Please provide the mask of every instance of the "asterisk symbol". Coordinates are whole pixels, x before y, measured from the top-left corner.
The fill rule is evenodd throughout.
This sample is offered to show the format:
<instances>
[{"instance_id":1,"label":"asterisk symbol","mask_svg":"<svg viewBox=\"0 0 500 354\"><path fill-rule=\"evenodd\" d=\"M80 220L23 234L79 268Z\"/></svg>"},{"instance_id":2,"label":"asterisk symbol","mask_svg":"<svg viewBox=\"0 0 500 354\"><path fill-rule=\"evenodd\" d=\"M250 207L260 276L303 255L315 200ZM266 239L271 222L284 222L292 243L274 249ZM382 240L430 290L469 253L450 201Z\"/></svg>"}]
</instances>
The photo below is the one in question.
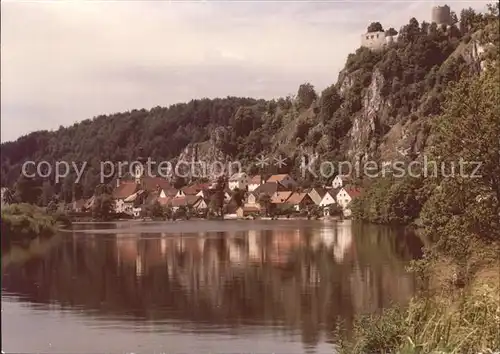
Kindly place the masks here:
<instances>
[{"instance_id":1,"label":"asterisk symbol","mask_svg":"<svg viewBox=\"0 0 500 354\"><path fill-rule=\"evenodd\" d=\"M275 165L281 168L287 165L286 162L286 158L283 158L280 154L278 157L274 157L275 163Z\"/></svg>"},{"instance_id":2,"label":"asterisk symbol","mask_svg":"<svg viewBox=\"0 0 500 354\"><path fill-rule=\"evenodd\" d=\"M260 156L255 159L257 160L256 165L260 167L260 168L264 168L265 166L269 165L269 159L263 155Z\"/></svg>"},{"instance_id":3,"label":"asterisk symbol","mask_svg":"<svg viewBox=\"0 0 500 354\"><path fill-rule=\"evenodd\" d=\"M406 157L409 153L409 152L411 149L411 147L403 150L399 150L398 148L397 152L404 157Z\"/></svg>"}]
</instances>

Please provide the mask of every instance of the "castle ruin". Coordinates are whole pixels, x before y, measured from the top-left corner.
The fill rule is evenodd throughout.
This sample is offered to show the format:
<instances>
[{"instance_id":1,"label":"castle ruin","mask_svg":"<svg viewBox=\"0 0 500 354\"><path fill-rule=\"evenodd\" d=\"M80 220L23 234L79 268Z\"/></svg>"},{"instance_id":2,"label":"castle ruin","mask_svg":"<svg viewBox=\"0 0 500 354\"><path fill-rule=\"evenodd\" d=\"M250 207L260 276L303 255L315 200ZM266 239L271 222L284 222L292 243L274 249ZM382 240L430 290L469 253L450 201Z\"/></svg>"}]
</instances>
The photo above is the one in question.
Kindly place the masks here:
<instances>
[{"instance_id":1,"label":"castle ruin","mask_svg":"<svg viewBox=\"0 0 500 354\"><path fill-rule=\"evenodd\" d=\"M445 6L434 6L432 9L432 23L436 23L439 27L444 26L448 27L452 25L451 8L447 5L443 5Z\"/></svg>"},{"instance_id":2,"label":"castle ruin","mask_svg":"<svg viewBox=\"0 0 500 354\"><path fill-rule=\"evenodd\" d=\"M361 35L361 46L368 48L372 50L378 50L384 48L388 44L395 42L397 39L397 32L393 33L388 33L388 31L378 31L372 32L368 31L367 33ZM438 27L445 27L447 28L451 26L453 21L452 18L451 8L447 5L442 6L434 6L432 9L431 19L431 23L436 23Z\"/></svg>"}]
</instances>

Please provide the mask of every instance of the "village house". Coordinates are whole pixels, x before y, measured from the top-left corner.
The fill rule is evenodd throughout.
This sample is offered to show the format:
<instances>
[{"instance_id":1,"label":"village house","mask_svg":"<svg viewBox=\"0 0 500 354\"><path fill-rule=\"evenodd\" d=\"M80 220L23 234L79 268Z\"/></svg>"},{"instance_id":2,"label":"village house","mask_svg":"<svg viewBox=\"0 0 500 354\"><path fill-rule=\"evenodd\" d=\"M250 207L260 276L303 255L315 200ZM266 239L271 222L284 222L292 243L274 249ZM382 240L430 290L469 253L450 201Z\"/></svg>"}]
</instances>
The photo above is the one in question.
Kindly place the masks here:
<instances>
[{"instance_id":1,"label":"village house","mask_svg":"<svg viewBox=\"0 0 500 354\"><path fill-rule=\"evenodd\" d=\"M338 175L333 179L332 184L332 188L336 189L341 188L346 184L347 178L346 176Z\"/></svg>"},{"instance_id":2,"label":"village house","mask_svg":"<svg viewBox=\"0 0 500 354\"><path fill-rule=\"evenodd\" d=\"M251 192L258 188L263 182L262 177L259 175L254 175L250 180L248 186L248 191Z\"/></svg>"},{"instance_id":3,"label":"village house","mask_svg":"<svg viewBox=\"0 0 500 354\"><path fill-rule=\"evenodd\" d=\"M172 198L171 202L172 210L175 212L181 207L191 208L192 207L202 198L198 196L194 195L186 195L188 196Z\"/></svg>"},{"instance_id":4,"label":"village house","mask_svg":"<svg viewBox=\"0 0 500 354\"><path fill-rule=\"evenodd\" d=\"M239 172L232 175L229 179L229 181L228 186L230 190L233 190L237 188L241 190L246 190L248 186L250 180L247 174L243 172Z\"/></svg>"},{"instance_id":5,"label":"village house","mask_svg":"<svg viewBox=\"0 0 500 354\"><path fill-rule=\"evenodd\" d=\"M253 194L258 198L261 194L265 194L271 196L275 193L279 191L285 191L288 189L279 182L266 182L253 191Z\"/></svg>"},{"instance_id":6,"label":"village house","mask_svg":"<svg viewBox=\"0 0 500 354\"><path fill-rule=\"evenodd\" d=\"M210 186L210 184L208 183L197 183L182 188L182 190L183 196L188 195L196 195L202 191L208 190Z\"/></svg>"},{"instance_id":7,"label":"village house","mask_svg":"<svg viewBox=\"0 0 500 354\"><path fill-rule=\"evenodd\" d=\"M265 182L268 183L278 183L282 184L285 188L290 189L297 186L297 182L288 174L275 174L277 175L273 175Z\"/></svg>"},{"instance_id":8,"label":"village house","mask_svg":"<svg viewBox=\"0 0 500 354\"><path fill-rule=\"evenodd\" d=\"M319 204L319 206L324 207L326 207L336 203L336 196L338 192L338 190L336 189L331 189L333 190L329 190L325 191L325 193Z\"/></svg>"},{"instance_id":9,"label":"village house","mask_svg":"<svg viewBox=\"0 0 500 354\"><path fill-rule=\"evenodd\" d=\"M247 194L246 203L249 205L257 205L258 203L258 196L254 193L249 193Z\"/></svg>"},{"instance_id":10,"label":"village house","mask_svg":"<svg viewBox=\"0 0 500 354\"><path fill-rule=\"evenodd\" d=\"M324 216L328 216L330 215L330 211L329 207L336 204L336 196L339 190L337 189L329 189L331 190L326 190L326 191L319 205L322 209L323 207L323 212Z\"/></svg>"},{"instance_id":11,"label":"village house","mask_svg":"<svg viewBox=\"0 0 500 354\"><path fill-rule=\"evenodd\" d=\"M143 205L145 201L147 196L147 192L141 189L131 195L123 200L123 204L125 209L127 213L131 214L135 217L139 217L142 210L141 204L142 205Z\"/></svg>"},{"instance_id":12,"label":"village house","mask_svg":"<svg viewBox=\"0 0 500 354\"><path fill-rule=\"evenodd\" d=\"M133 181L121 181L117 181L118 186L113 191L112 196L115 201L115 213L127 213L132 214L132 210L130 207L130 205L125 203L125 199L126 199L135 193L139 190L139 185Z\"/></svg>"},{"instance_id":13,"label":"village house","mask_svg":"<svg viewBox=\"0 0 500 354\"><path fill-rule=\"evenodd\" d=\"M194 209L198 211L204 211L208 209L207 199L206 201L204 198L197 196L200 198L192 205L193 209Z\"/></svg>"},{"instance_id":14,"label":"village house","mask_svg":"<svg viewBox=\"0 0 500 354\"><path fill-rule=\"evenodd\" d=\"M286 203L286 202L291 195L293 193L290 191L278 191L280 192L275 192L271 197L271 203L274 204L282 204Z\"/></svg>"},{"instance_id":15,"label":"village house","mask_svg":"<svg viewBox=\"0 0 500 354\"><path fill-rule=\"evenodd\" d=\"M205 190L200 190L197 194L196 192L196 196L198 196L206 200L210 200L211 196L213 195L213 191L208 189L203 189Z\"/></svg>"},{"instance_id":16,"label":"village house","mask_svg":"<svg viewBox=\"0 0 500 354\"><path fill-rule=\"evenodd\" d=\"M326 191L324 188L323 188L316 187L312 188L308 191L306 191L311 199L312 199L315 205L320 205L324 195L325 195Z\"/></svg>"},{"instance_id":17,"label":"village house","mask_svg":"<svg viewBox=\"0 0 500 354\"><path fill-rule=\"evenodd\" d=\"M336 196L336 200L338 205L341 206L344 211L344 216L349 216L351 215L351 211L349 207L348 207L351 201L361 195L361 190L357 188L351 186L347 186L340 189Z\"/></svg>"},{"instance_id":18,"label":"village house","mask_svg":"<svg viewBox=\"0 0 500 354\"><path fill-rule=\"evenodd\" d=\"M307 207L308 206L314 204L314 203L307 193L303 192L295 192L287 199L286 204L291 205L292 205L295 211L300 211Z\"/></svg>"},{"instance_id":19,"label":"village house","mask_svg":"<svg viewBox=\"0 0 500 354\"><path fill-rule=\"evenodd\" d=\"M238 208L237 207L236 214L238 218L243 218L253 214L259 214L261 209L258 206L254 205L253 206L249 205L245 205Z\"/></svg>"}]
</instances>

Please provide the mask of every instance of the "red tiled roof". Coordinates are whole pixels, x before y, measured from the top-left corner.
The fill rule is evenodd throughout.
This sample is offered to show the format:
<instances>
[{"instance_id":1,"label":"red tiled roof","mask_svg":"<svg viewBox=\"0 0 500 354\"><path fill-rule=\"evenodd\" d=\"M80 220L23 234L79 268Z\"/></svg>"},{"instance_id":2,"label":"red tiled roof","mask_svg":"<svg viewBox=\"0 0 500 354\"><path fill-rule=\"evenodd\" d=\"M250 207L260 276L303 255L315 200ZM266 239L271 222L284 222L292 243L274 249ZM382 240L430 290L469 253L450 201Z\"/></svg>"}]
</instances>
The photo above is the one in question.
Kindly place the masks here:
<instances>
[{"instance_id":1,"label":"red tiled roof","mask_svg":"<svg viewBox=\"0 0 500 354\"><path fill-rule=\"evenodd\" d=\"M173 198L168 197L164 198L159 197L157 200L158 200L159 204L163 206L168 205L169 205L172 199Z\"/></svg>"},{"instance_id":2,"label":"red tiled roof","mask_svg":"<svg viewBox=\"0 0 500 354\"><path fill-rule=\"evenodd\" d=\"M352 198L360 197L362 190L356 187L348 187L346 188L345 189L346 193Z\"/></svg>"},{"instance_id":3,"label":"red tiled roof","mask_svg":"<svg viewBox=\"0 0 500 354\"><path fill-rule=\"evenodd\" d=\"M289 176L288 174L275 174L277 175L273 175L266 181L267 183L274 182L279 182L283 181L286 177L290 177Z\"/></svg>"},{"instance_id":4,"label":"red tiled roof","mask_svg":"<svg viewBox=\"0 0 500 354\"><path fill-rule=\"evenodd\" d=\"M163 192L164 190L166 196L169 197L173 197L177 194L178 190L174 188L169 188L171 189L163 189Z\"/></svg>"},{"instance_id":5,"label":"red tiled roof","mask_svg":"<svg viewBox=\"0 0 500 354\"><path fill-rule=\"evenodd\" d=\"M308 195L307 193L303 193L295 192L290 196L286 202L288 204L297 205L301 203L305 197L309 196Z\"/></svg>"},{"instance_id":6,"label":"red tiled roof","mask_svg":"<svg viewBox=\"0 0 500 354\"><path fill-rule=\"evenodd\" d=\"M195 184L182 188L182 191L187 195L192 195L196 194L200 191L209 189L210 185L209 183L198 183L200 184Z\"/></svg>"},{"instance_id":7,"label":"red tiled roof","mask_svg":"<svg viewBox=\"0 0 500 354\"><path fill-rule=\"evenodd\" d=\"M249 184L261 184L261 181L262 179L260 175L256 175L252 177L251 178L249 182Z\"/></svg>"},{"instance_id":8,"label":"red tiled roof","mask_svg":"<svg viewBox=\"0 0 500 354\"><path fill-rule=\"evenodd\" d=\"M142 188L148 191L154 191L158 189L159 188L164 189L168 189L172 188L172 187L169 182L165 178L159 177L154 177L146 176L141 178Z\"/></svg>"},{"instance_id":9,"label":"red tiled roof","mask_svg":"<svg viewBox=\"0 0 500 354\"><path fill-rule=\"evenodd\" d=\"M190 206L197 202L201 197L192 195L186 195L188 196L182 197L174 198L171 200L172 206L176 207L183 206Z\"/></svg>"},{"instance_id":10,"label":"red tiled roof","mask_svg":"<svg viewBox=\"0 0 500 354\"><path fill-rule=\"evenodd\" d=\"M120 186L114 189L113 194L113 198L118 199L124 199L135 193L138 189L139 186L134 182L121 182Z\"/></svg>"},{"instance_id":11,"label":"red tiled roof","mask_svg":"<svg viewBox=\"0 0 500 354\"><path fill-rule=\"evenodd\" d=\"M284 191L288 188L284 187L281 183L265 182L267 183L262 184L253 191L253 192L257 197L261 194L266 194L270 196L279 191Z\"/></svg>"},{"instance_id":12,"label":"red tiled roof","mask_svg":"<svg viewBox=\"0 0 500 354\"><path fill-rule=\"evenodd\" d=\"M271 198L271 203L276 204L280 204L285 203L292 193L291 191L281 191L273 194Z\"/></svg>"}]
</instances>

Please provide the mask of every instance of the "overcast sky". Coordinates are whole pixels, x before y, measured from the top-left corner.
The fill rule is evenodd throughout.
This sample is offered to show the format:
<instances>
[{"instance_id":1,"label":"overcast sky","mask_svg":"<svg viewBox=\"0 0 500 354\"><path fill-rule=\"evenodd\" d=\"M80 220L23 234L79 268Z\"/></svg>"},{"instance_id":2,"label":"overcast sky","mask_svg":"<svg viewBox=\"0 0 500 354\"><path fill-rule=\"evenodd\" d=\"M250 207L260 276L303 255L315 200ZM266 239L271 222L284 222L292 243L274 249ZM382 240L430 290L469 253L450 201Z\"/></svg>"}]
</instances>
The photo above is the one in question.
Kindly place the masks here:
<instances>
[{"instance_id":1,"label":"overcast sky","mask_svg":"<svg viewBox=\"0 0 500 354\"><path fill-rule=\"evenodd\" d=\"M414 15L419 21L430 20L431 7L439 1L380 1L296 2L276 1L272 2L232 1L221 2L115 1L4 1L1 6L1 141L9 141L34 130L53 129L102 114L167 105L204 97L246 96L269 98L295 94L300 83L311 82L318 91L335 82L348 54L359 47L360 37L370 22L379 21L387 28L392 26L398 29ZM487 2L475 1L447 2L458 13L462 8L471 6L482 11Z\"/></svg>"}]
</instances>

